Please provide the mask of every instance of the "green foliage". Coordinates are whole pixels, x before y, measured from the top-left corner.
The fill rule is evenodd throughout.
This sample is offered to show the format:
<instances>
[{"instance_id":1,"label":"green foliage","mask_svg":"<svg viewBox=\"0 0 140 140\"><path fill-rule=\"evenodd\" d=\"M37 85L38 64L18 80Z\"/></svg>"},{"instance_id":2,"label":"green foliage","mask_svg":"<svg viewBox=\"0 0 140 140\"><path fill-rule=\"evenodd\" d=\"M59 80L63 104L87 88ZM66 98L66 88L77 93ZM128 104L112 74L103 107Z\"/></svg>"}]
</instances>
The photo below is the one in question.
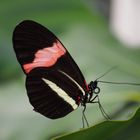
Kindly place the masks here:
<instances>
[{"instance_id":1,"label":"green foliage","mask_svg":"<svg viewBox=\"0 0 140 140\"><path fill-rule=\"evenodd\" d=\"M140 138L140 108L138 109L136 113L134 117L133 116L130 120L124 121L106 121L91 127L86 129L69 134L56 138L52 139L55 140L139 140Z\"/></svg>"},{"instance_id":2,"label":"green foliage","mask_svg":"<svg viewBox=\"0 0 140 140\"><path fill-rule=\"evenodd\" d=\"M26 90L24 85L25 77L16 59L12 45L12 33L16 25L23 20L28 19L34 20L47 27L58 36L70 53L82 71L87 81L87 83L97 78L108 69L116 64L119 68L106 75L103 79L110 81L115 81L140 82L140 62L139 64L140 56L140 49L131 49L117 41L110 31L108 24L104 16L101 15L96 9L96 5L89 0L73 0L69 1L63 0L55 1L57 0L32 0L28 1L22 0L14 0L10 2L9 0L1 0L0 5L0 15L1 19L0 30L0 65L1 63L0 72L0 140L46 140L58 135L59 134L64 134L73 131L79 130L81 127L81 115L82 109L81 107L64 118L53 120L48 119L32 111L32 108L26 95ZM122 86L99 84L101 89L100 98L102 104L107 113L114 119L121 120L121 119L125 120L131 117L139 105L140 101L140 88L133 86ZM97 105L88 105L87 107L86 114L90 125L96 124L102 121L103 118ZM79 133L87 131L89 129L78 132ZM107 132L103 126L103 132ZM132 131L137 132L137 129ZM126 132L122 135L128 134ZM92 130L95 127L91 127ZM93 133L89 128L90 132ZM105 122L108 123L113 123L109 122Z\"/></svg>"}]
</instances>

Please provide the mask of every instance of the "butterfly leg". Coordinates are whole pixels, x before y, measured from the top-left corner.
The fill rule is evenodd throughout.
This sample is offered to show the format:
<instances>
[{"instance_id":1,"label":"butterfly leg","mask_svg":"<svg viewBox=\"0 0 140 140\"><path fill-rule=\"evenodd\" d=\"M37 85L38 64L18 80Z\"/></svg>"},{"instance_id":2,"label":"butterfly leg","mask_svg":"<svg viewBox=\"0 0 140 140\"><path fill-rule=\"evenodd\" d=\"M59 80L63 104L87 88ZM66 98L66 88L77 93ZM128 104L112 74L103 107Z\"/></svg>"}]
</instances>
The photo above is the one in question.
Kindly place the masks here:
<instances>
[{"instance_id":1,"label":"butterfly leg","mask_svg":"<svg viewBox=\"0 0 140 140\"><path fill-rule=\"evenodd\" d=\"M91 103L98 103L99 107L100 110L102 114L106 120L110 120L110 117L109 116L105 111L100 102L99 96L97 95L90 101L88 102ZM97 101L93 101L97 98L98 100Z\"/></svg>"},{"instance_id":2,"label":"butterfly leg","mask_svg":"<svg viewBox=\"0 0 140 140\"><path fill-rule=\"evenodd\" d=\"M82 112L82 118L83 128L85 128L85 121L88 128L89 127L89 123L88 122L85 114L86 106L85 104L83 111Z\"/></svg>"}]
</instances>

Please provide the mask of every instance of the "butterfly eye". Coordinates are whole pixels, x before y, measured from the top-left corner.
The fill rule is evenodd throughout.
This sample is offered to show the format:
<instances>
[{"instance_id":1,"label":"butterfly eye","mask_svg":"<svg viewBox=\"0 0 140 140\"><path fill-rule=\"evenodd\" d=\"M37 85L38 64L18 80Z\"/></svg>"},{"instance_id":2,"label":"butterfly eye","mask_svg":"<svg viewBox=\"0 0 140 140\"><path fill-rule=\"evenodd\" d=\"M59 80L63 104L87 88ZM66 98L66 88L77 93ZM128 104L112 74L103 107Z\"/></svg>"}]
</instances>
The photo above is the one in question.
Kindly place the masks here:
<instances>
[{"instance_id":1,"label":"butterfly eye","mask_svg":"<svg viewBox=\"0 0 140 140\"><path fill-rule=\"evenodd\" d=\"M94 91L95 94L99 94L100 92L100 88L98 87L96 87Z\"/></svg>"}]
</instances>

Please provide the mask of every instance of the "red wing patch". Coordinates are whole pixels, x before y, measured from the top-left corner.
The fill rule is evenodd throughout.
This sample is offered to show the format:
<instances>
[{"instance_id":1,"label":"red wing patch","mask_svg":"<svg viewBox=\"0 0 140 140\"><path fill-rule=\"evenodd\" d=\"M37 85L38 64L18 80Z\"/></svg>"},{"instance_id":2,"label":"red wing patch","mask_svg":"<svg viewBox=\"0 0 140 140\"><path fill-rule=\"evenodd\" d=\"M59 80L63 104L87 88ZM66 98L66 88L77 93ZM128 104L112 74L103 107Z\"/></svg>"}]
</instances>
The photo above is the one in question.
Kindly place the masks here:
<instances>
[{"instance_id":1,"label":"red wing patch","mask_svg":"<svg viewBox=\"0 0 140 140\"><path fill-rule=\"evenodd\" d=\"M54 46L47 47L43 49L38 50L35 54L35 57L32 63L24 64L23 67L26 73L28 73L33 69L39 67L49 67L54 65L60 57L66 53L66 50L65 49L59 41L56 42L52 45Z\"/></svg>"}]
</instances>

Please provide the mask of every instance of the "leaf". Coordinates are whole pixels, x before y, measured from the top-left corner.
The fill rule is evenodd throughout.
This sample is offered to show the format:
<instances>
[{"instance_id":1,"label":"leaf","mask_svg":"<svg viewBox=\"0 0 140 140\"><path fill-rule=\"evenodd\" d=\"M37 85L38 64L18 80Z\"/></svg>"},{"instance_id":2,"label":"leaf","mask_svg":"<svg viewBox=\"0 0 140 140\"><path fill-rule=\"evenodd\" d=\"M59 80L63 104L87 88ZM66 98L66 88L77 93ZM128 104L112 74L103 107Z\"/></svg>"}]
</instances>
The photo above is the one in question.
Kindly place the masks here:
<instances>
[{"instance_id":1,"label":"leaf","mask_svg":"<svg viewBox=\"0 0 140 140\"><path fill-rule=\"evenodd\" d=\"M136 113L130 120L124 121L106 121L91 127L86 129L81 130L77 132L72 133L67 135L65 135L61 137L54 138L54 140L79 140L77 139L84 140L118 140L126 140L124 139L131 140L140 140L140 108L139 108Z\"/></svg>"}]
</instances>

